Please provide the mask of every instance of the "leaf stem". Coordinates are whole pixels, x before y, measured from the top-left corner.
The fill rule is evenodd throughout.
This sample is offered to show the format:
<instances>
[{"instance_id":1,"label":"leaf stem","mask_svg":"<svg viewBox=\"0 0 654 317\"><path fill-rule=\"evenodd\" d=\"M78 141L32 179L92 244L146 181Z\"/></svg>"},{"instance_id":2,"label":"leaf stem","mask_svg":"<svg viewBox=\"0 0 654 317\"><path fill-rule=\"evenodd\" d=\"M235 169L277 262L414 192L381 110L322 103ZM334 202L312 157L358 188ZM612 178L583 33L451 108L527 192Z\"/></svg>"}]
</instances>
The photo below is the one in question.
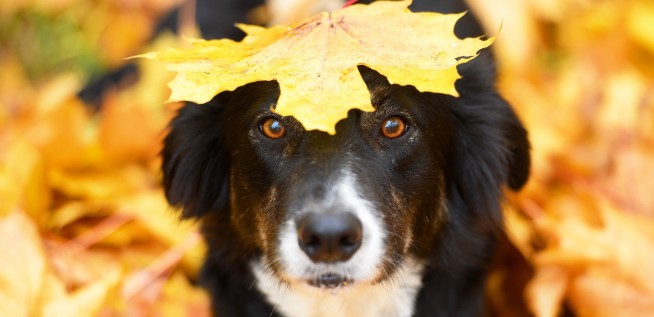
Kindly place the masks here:
<instances>
[{"instance_id":1,"label":"leaf stem","mask_svg":"<svg viewBox=\"0 0 654 317\"><path fill-rule=\"evenodd\" d=\"M354 4L359 1L357 0L350 0L348 1L344 4L342 8L345 8Z\"/></svg>"}]
</instances>

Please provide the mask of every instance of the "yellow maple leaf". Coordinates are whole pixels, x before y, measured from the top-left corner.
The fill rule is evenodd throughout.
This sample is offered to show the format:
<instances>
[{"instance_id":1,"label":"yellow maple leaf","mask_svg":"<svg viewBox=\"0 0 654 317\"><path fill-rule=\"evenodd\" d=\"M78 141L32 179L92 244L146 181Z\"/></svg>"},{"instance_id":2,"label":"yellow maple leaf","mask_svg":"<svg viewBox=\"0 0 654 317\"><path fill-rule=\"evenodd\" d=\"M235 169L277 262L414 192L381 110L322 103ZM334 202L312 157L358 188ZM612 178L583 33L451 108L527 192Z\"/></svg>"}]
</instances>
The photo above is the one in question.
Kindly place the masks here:
<instances>
[{"instance_id":1,"label":"yellow maple leaf","mask_svg":"<svg viewBox=\"0 0 654 317\"><path fill-rule=\"evenodd\" d=\"M281 92L275 111L282 116L293 116L308 130L315 129L335 133L335 123L346 117L349 109L374 110L367 87L357 69L360 64L370 67L388 78L391 83L415 86L418 90L458 96L454 84L459 77L456 66L475 57L479 50L492 44L492 39L484 40L477 38L460 39L453 34L454 25L463 14L413 13L408 8L412 1L378 1L368 5L354 5L329 13L325 12L291 27L281 26L266 28L244 25L238 25L248 35L239 43L227 39L207 41L193 40L191 49L173 49L142 55L142 57L161 60L167 69L179 73L170 84L172 93L169 101L190 101L203 104L222 91L230 91L251 82L275 80L279 83Z\"/></svg>"}]
</instances>

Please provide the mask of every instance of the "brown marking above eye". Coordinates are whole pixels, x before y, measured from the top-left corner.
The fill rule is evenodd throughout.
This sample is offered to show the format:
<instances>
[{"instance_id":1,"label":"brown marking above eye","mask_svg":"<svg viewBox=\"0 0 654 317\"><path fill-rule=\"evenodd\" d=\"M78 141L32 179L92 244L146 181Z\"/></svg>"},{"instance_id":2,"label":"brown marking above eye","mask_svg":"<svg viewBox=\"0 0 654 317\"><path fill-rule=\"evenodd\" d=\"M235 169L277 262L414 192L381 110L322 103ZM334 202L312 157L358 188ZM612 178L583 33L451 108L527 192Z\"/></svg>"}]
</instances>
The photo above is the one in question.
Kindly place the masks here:
<instances>
[{"instance_id":1,"label":"brown marking above eye","mask_svg":"<svg viewBox=\"0 0 654 317\"><path fill-rule=\"evenodd\" d=\"M282 122L278 118L270 117L263 120L260 125L260 131L267 137L271 139L279 139L285 135L285 128Z\"/></svg>"},{"instance_id":2,"label":"brown marking above eye","mask_svg":"<svg viewBox=\"0 0 654 317\"><path fill-rule=\"evenodd\" d=\"M381 132L383 136L389 139L395 139L400 137L406 133L407 129L407 125L403 119L399 117L395 116L391 116L383 121L381 128Z\"/></svg>"}]
</instances>

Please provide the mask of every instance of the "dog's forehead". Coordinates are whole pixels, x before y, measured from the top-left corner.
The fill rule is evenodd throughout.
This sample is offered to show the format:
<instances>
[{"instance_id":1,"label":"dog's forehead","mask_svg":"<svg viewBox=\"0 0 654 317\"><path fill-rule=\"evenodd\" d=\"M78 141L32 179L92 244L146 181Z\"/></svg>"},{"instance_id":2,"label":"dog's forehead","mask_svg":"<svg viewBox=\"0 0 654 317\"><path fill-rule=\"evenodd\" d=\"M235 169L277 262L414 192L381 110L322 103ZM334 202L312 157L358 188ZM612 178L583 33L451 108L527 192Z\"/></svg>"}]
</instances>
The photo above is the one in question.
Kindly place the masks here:
<instances>
[{"instance_id":1,"label":"dog's forehead","mask_svg":"<svg viewBox=\"0 0 654 317\"><path fill-rule=\"evenodd\" d=\"M244 103L248 105L247 109L241 109L241 111L245 110L250 116L257 116L263 113L268 113L273 114L277 101L280 96L280 88L278 83L274 81L262 81L249 84L236 90L230 101L237 103L239 108L243 106ZM401 94L408 96L408 88L390 84L385 77L376 72L368 69L362 68L361 73L369 91L372 104L376 111L390 107L399 108L405 105L392 97Z\"/></svg>"}]
</instances>

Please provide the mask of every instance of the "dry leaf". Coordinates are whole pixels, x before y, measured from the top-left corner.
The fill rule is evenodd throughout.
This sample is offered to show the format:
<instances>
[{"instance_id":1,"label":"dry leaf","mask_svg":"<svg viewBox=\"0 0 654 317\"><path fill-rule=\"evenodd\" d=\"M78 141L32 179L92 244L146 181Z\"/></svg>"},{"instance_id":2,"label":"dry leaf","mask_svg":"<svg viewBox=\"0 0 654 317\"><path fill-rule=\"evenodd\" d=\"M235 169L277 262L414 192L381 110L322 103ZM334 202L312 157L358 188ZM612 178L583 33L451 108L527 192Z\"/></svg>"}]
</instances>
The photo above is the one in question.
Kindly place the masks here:
<instances>
[{"instance_id":1,"label":"dry leaf","mask_svg":"<svg viewBox=\"0 0 654 317\"><path fill-rule=\"evenodd\" d=\"M161 142L152 142L163 139L165 123L154 116L152 112L131 100L124 100L127 98L110 98L107 106L102 109L102 119L99 126L99 140L107 156L107 159L113 162L126 162L151 159L157 157L161 149Z\"/></svg>"},{"instance_id":2,"label":"dry leaf","mask_svg":"<svg viewBox=\"0 0 654 317\"><path fill-rule=\"evenodd\" d=\"M57 317L61 316L74 317L82 317L97 316L106 304L106 302L110 297L121 277L120 272L116 270L106 270L110 267L106 265L104 274L94 281L68 294L63 288L59 288L59 292L55 293L55 296L48 301L42 304L42 317ZM51 275L47 280L51 285L46 283L47 289L51 289L62 286L60 282Z\"/></svg>"},{"instance_id":3,"label":"dry leaf","mask_svg":"<svg viewBox=\"0 0 654 317\"><path fill-rule=\"evenodd\" d=\"M650 1L636 1L630 5L627 11L627 18L625 19L627 23L628 33L634 40L652 53L654 53L654 35L651 31L652 21L654 21L654 4Z\"/></svg>"},{"instance_id":4,"label":"dry leaf","mask_svg":"<svg viewBox=\"0 0 654 317\"><path fill-rule=\"evenodd\" d=\"M80 249L75 243L55 243L48 241L47 247L53 270L58 278L65 285L67 289L78 289L94 283L109 276L113 276L114 285L117 281L117 277L125 267L120 261L119 250L114 250L106 249L102 250L88 249Z\"/></svg>"},{"instance_id":5,"label":"dry leaf","mask_svg":"<svg viewBox=\"0 0 654 317\"><path fill-rule=\"evenodd\" d=\"M6 124L10 123L9 119L22 109L27 102L35 93L35 89L30 84L23 67L20 63L18 57L4 52L0 52L0 67L3 71L0 74L0 133L2 133ZM2 15L2 8L7 2L0 3L0 19Z\"/></svg>"},{"instance_id":6,"label":"dry leaf","mask_svg":"<svg viewBox=\"0 0 654 317\"><path fill-rule=\"evenodd\" d=\"M0 220L0 250L2 250L2 262L0 266L0 316L35 316L40 309L38 305L47 271L46 260L41 239L36 227L26 215L19 211L15 211Z\"/></svg>"},{"instance_id":7,"label":"dry leaf","mask_svg":"<svg viewBox=\"0 0 654 317\"><path fill-rule=\"evenodd\" d=\"M568 272L565 267L551 266L543 266L537 271L535 276L529 283L525 292L527 302L536 317L554 317L559 316L561 305L568 287L569 281Z\"/></svg>"},{"instance_id":8,"label":"dry leaf","mask_svg":"<svg viewBox=\"0 0 654 317\"><path fill-rule=\"evenodd\" d=\"M654 311L654 297L652 293L645 292L626 281L613 270L609 268L594 268L576 279L572 284L569 297L569 303L575 312L576 316L583 317L650 317ZM643 267L653 263L641 263Z\"/></svg>"},{"instance_id":9,"label":"dry leaf","mask_svg":"<svg viewBox=\"0 0 654 317\"><path fill-rule=\"evenodd\" d=\"M154 310L150 315L166 317L188 316L201 317L210 317L209 300L207 293L193 286L185 276L179 273L173 275L164 286L162 292L162 297L159 302L159 304L154 306Z\"/></svg>"},{"instance_id":10,"label":"dry leaf","mask_svg":"<svg viewBox=\"0 0 654 317\"><path fill-rule=\"evenodd\" d=\"M490 45L492 41L470 38L462 40L453 35L454 25L463 14L446 15L435 13L411 13L407 7L412 3L408 1L379 1L369 5L355 5L330 13L323 13L291 27L277 26L268 29L243 25L239 27L249 35L241 43L225 39L210 41L195 40L190 50L173 49L141 56L161 60L167 69L179 73L170 84L172 90L171 101L190 101L203 104L222 91L230 91L251 82L275 80L280 84L281 93L275 111L284 116L293 116L309 130L317 129L335 134L335 123L346 117L349 109L373 110L367 88L357 69L359 65L366 65L387 77L391 83L416 86L417 90L458 95L453 83L460 77L455 67L475 57L480 50Z\"/></svg>"},{"instance_id":11,"label":"dry leaf","mask_svg":"<svg viewBox=\"0 0 654 317\"><path fill-rule=\"evenodd\" d=\"M611 158L611 163L613 167L607 177L599 181L599 187L603 189L603 192L618 200L627 210L644 215L654 217L654 195L652 195L652 188L654 188L654 177L643 177L643 175L654 175L654 148L648 145L648 140L643 140L642 142L634 143L630 143L624 142L614 153Z\"/></svg>"},{"instance_id":12,"label":"dry leaf","mask_svg":"<svg viewBox=\"0 0 654 317\"><path fill-rule=\"evenodd\" d=\"M117 269L109 270L109 265L104 266L103 274L86 285L82 285L72 293L68 293L66 286L53 272L47 261L40 235L29 217L20 211L16 211L0 220L0 249L3 255L2 262L0 266L0 316L41 316L46 317L71 316L78 316L83 317L96 315L104 304L108 294L116 285L120 278L120 273Z\"/></svg>"},{"instance_id":13,"label":"dry leaf","mask_svg":"<svg viewBox=\"0 0 654 317\"><path fill-rule=\"evenodd\" d=\"M68 197L91 200L109 199L126 196L142 190L151 188L156 182L155 177L135 164L123 166L120 168L107 168L84 171L76 171L72 172L60 169L52 169L49 176L52 187Z\"/></svg>"},{"instance_id":14,"label":"dry leaf","mask_svg":"<svg viewBox=\"0 0 654 317\"><path fill-rule=\"evenodd\" d=\"M0 143L0 218L9 213L16 208L21 208L32 217L38 221L41 226L47 218L47 211L51 200L51 196L47 182L43 160L41 154L32 146L23 141L13 141L6 144Z\"/></svg>"},{"instance_id":15,"label":"dry leaf","mask_svg":"<svg viewBox=\"0 0 654 317\"><path fill-rule=\"evenodd\" d=\"M40 150L44 160L50 166L66 168L73 168L86 165L96 161L99 155L99 148L96 136L96 128L87 108L75 95L80 86L79 77L69 74L63 74L42 85L29 104L24 105L24 110L13 121L12 131Z\"/></svg>"},{"instance_id":16,"label":"dry leaf","mask_svg":"<svg viewBox=\"0 0 654 317\"><path fill-rule=\"evenodd\" d=\"M103 30L98 39L98 44L101 48L100 52L103 54L103 58L114 67L116 67L124 63L124 58L138 51L141 46L145 43L150 35L153 25L150 17L144 12L133 10L121 14L115 13L111 20L110 24Z\"/></svg>"},{"instance_id":17,"label":"dry leaf","mask_svg":"<svg viewBox=\"0 0 654 317\"><path fill-rule=\"evenodd\" d=\"M153 191L151 192L144 192L136 196L121 198L117 197L118 207L121 211L134 216L141 225L166 245L171 246L182 244L189 238L187 237L197 231L197 223L192 220L179 221L179 213L169 206L162 191ZM196 242L184 250L182 262L184 268L193 274L197 273L201 265L205 252L204 244Z\"/></svg>"}]
</instances>

